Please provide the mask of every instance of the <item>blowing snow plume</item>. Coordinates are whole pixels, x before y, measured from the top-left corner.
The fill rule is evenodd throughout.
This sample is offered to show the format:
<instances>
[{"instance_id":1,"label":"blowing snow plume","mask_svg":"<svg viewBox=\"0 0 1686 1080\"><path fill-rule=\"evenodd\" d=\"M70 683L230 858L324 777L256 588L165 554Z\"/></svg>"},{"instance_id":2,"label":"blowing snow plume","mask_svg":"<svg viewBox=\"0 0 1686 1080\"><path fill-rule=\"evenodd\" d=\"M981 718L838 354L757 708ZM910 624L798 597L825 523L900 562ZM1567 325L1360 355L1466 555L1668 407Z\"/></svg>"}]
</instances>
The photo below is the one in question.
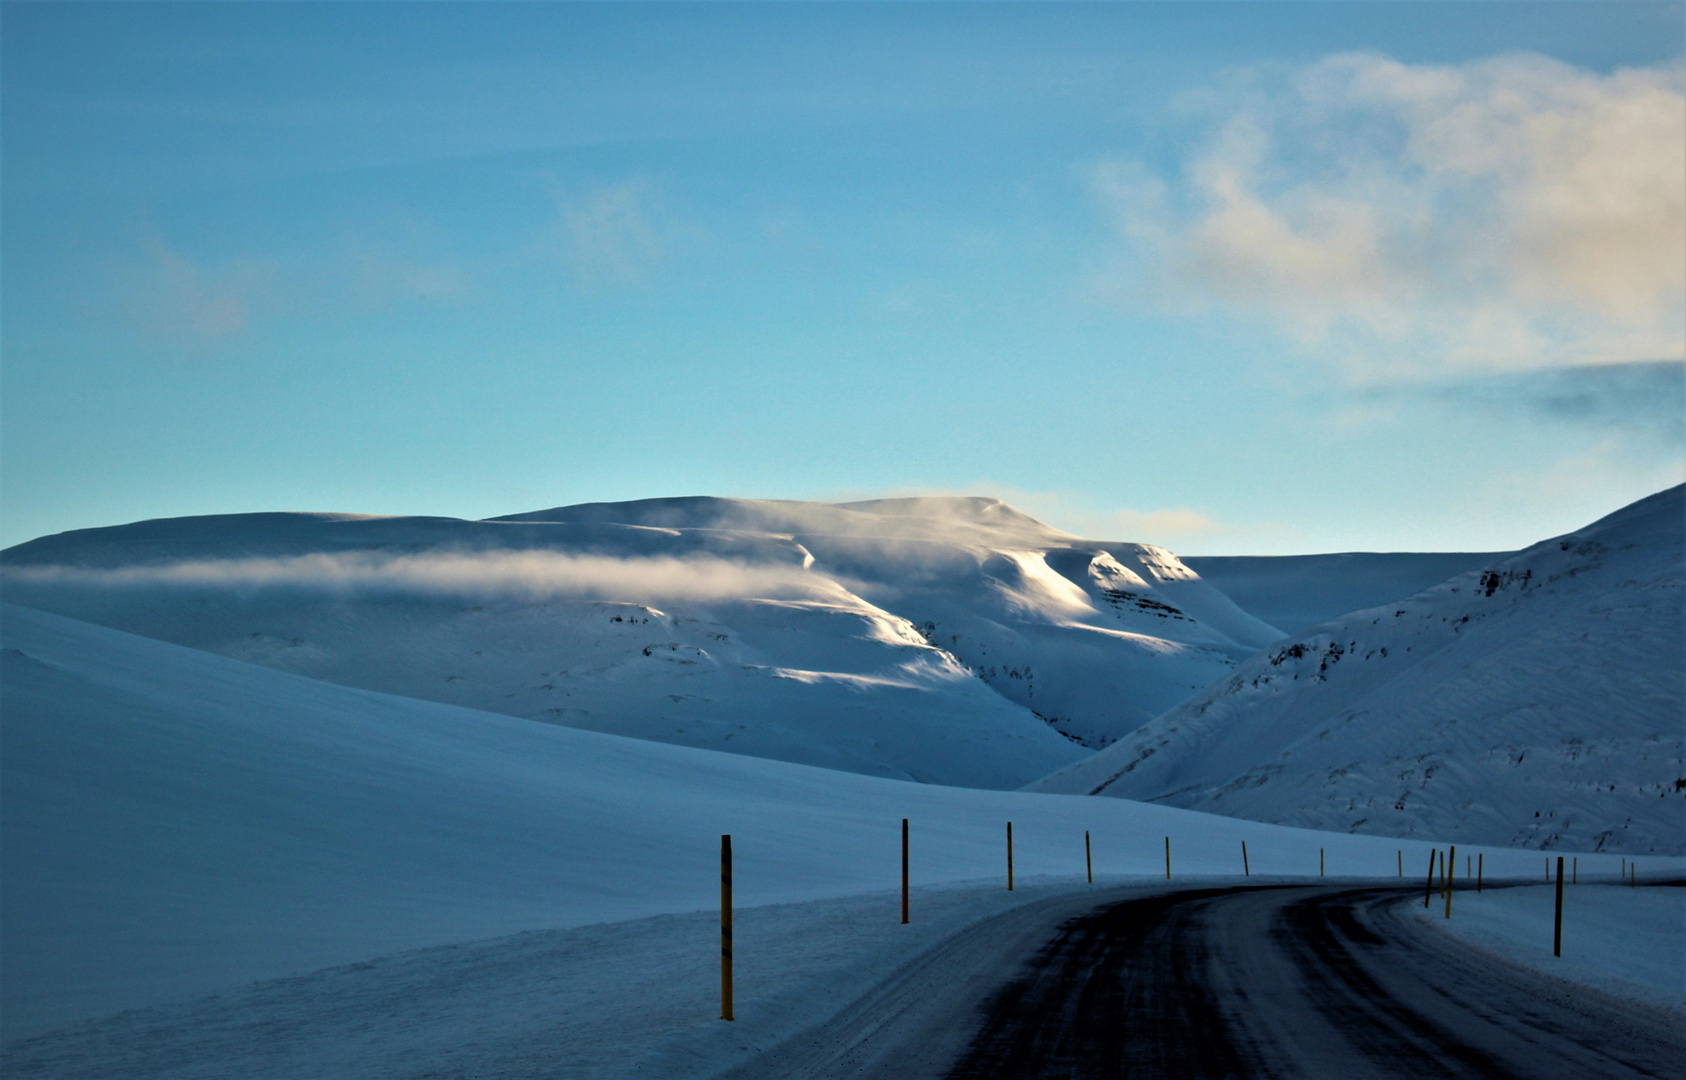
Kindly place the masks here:
<instances>
[{"instance_id":1,"label":"blowing snow plume","mask_svg":"<svg viewBox=\"0 0 1686 1080\"><path fill-rule=\"evenodd\" d=\"M565 507L494 521L281 514L175 519L63 534L17 546L4 553L6 598L20 604L320 679L567 725L882 775L973 786L1014 787L1083 757L1212 682L1279 633L1247 615L1161 548L1070 537L994 499L901 499L835 504L693 498Z\"/></svg>"},{"instance_id":2,"label":"blowing snow plume","mask_svg":"<svg viewBox=\"0 0 1686 1080\"><path fill-rule=\"evenodd\" d=\"M1520 846L1679 855L1686 843L1686 670L1686 502L1677 486L1643 500L1578 531L1549 540L1396 603L1343 616L1259 653L1231 675L1100 754L1032 785L1035 790L1102 794L1314 828Z\"/></svg>"},{"instance_id":3,"label":"blowing snow plume","mask_svg":"<svg viewBox=\"0 0 1686 1080\"><path fill-rule=\"evenodd\" d=\"M798 566L747 564L713 556L624 558L548 551L485 551L406 555L377 552L320 553L283 557L200 560L111 568L88 568L51 564L6 568L7 586L30 589L137 590L229 590L245 595L261 591L288 590L349 598L361 594L405 594L486 599L621 598L633 596L651 600L713 600L744 597L796 599L824 597L842 599L848 595L837 583Z\"/></svg>"}]
</instances>

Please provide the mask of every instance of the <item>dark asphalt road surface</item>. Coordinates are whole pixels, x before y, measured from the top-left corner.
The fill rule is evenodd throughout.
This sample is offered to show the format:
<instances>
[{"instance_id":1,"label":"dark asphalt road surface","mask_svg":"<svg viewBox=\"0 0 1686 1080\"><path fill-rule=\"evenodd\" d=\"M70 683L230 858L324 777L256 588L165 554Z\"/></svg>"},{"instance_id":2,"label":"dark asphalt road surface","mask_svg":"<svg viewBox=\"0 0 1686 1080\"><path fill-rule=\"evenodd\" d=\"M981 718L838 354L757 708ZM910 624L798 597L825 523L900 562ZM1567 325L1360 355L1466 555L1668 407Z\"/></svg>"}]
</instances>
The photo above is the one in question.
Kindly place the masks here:
<instances>
[{"instance_id":1,"label":"dark asphalt road surface","mask_svg":"<svg viewBox=\"0 0 1686 1080\"><path fill-rule=\"evenodd\" d=\"M1421 926L1399 907L1402 890L1282 888L1194 892L1130 900L1073 920L986 1004L978 1032L948 1076L954 1080L1061 1078L1394 1077L1686 1077L1686 1036L1675 1017L1583 992L1493 959Z\"/></svg>"},{"instance_id":2,"label":"dark asphalt road surface","mask_svg":"<svg viewBox=\"0 0 1686 1080\"><path fill-rule=\"evenodd\" d=\"M1604 996L1496 959L1418 921L1400 900L1421 903L1421 890L1352 886L1294 886L1194 890L1153 895L1141 889L1041 902L993 918L920 957L825 1025L768 1051L730 1075L741 1080L854 1077L894 1080L1139 1080L1143 1078L1525 1078L1686 1077L1686 1027L1677 1013Z\"/></svg>"}]
</instances>

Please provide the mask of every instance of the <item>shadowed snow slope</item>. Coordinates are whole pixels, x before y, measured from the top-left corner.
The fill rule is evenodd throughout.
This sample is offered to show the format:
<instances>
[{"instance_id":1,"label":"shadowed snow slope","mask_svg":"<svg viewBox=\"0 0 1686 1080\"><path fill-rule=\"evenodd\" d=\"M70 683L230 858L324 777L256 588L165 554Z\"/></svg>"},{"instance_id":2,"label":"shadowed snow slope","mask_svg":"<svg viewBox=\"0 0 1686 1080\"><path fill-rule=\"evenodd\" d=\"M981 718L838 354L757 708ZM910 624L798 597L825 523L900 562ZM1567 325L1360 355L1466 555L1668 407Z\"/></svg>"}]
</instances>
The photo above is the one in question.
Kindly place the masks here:
<instances>
[{"instance_id":1,"label":"shadowed snow slope","mask_svg":"<svg viewBox=\"0 0 1686 1080\"><path fill-rule=\"evenodd\" d=\"M1347 553L1286 556L1218 556L1182 557L1185 564L1251 614L1291 636L1303 634L1316 625L1350 612L1371 608L1420 592L1456 575L1488 566L1511 553Z\"/></svg>"},{"instance_id":2,"label":"shadowed snow slope","mask_svg":"<svg viewBox=\"0 0 1686 1080\"><path fill-rule=\"evenodd\" d=\"M1002 877L1004 821L1014 821L1018 874L1078 880L1084 869L1084 830L1092 830L1096 873L1163 874L1162 837L1172 836L1178 874L1240 873L1239 840L1249 840L1254 873L1313 873L1322 846L1336 874L1395 874L1397 842L1314 834L1135 803L923 785L607 735L328 684L7 604L0 615L5 706L0 716L0 1033L15 1038L112 1012L394 952L532 930L706 909L718 903L718 836L734 834L737 898L744 906L893 889L899 880L900 818L912 818L914 885ZM701 956L716 946L704 929L696 944ZM896 919L896 901L884 895L884 919ZM627 993L611 976L601 993Z\"/></svg>"},{"instance_id":3,"label":"shadowed snow slope","mask_svg":"<svg viewBox=\"0 0 1686 1080\"><path fill-rule=\"evenodd\" d=\"M689 498L567 507L490 522L286 513L174 519L48 536L4 552L6 598L36 608L328 681L618 734L925 782L1011 789L1085 756L1208 684L1280 634L1246 614L1161 548L1071 538L992 499L906 499L840 505Z\"/></svg>"},{"instance_id":4,"label":"shadowed snow slope","mask_svg":"<svg viewBox=\"0 0 1686 1080\"><path fill-rule=\"evenodd\" d=\"M1346 615L1257 655L1228 677L1106 750L1032 785L1033 790L1106 794L1301 826L1405 836L1435 835L1494 844L1677 854L1686 846L1686 659L1682 487L1644 499L1581 530L1542 543L1396 603Z\"/></svg>"}]
</instances>

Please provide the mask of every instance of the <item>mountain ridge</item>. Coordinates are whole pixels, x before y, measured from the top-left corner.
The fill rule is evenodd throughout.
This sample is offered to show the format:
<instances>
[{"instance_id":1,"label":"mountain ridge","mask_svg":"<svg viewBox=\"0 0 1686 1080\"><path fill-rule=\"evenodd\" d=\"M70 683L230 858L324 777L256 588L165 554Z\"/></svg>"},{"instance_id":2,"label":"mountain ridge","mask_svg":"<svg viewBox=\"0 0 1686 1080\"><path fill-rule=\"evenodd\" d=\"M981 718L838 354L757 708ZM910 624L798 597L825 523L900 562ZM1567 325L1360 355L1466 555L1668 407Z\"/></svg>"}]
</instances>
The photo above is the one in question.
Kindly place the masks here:
<instances>
[{"instance_id":1,"label":"mountain ridge","mask_svg":"<svg viewBox=\"0 0 1686 1080\"><path fill-rule=\"evenodd\" d=\"M1686 845L1686 488L1677 486L1398 602L1342 616L1259 653L1236 671L1098 754L1028 786L1032 790L1110 795L1287 824L1407 836L1430 833L1486 843L1678 854Z\"/></svg>"},{"instance_id":2,"label":"mountain ridge","mask_svg":"<svg viewBox=\"0 0 1686 1080\"><path fill-rule=\"evenodd\" d=\"M227 515L149 521L41 538L0 553L9 601L330 681L581 727L928 782L1013 788L1112 740L1225 672L1280 632L1254 619L1160 548L1073 538L993 499L900 499L831 504L696 497L563 507L489 520L332 514Z\"/></svg>"}]
</instances>

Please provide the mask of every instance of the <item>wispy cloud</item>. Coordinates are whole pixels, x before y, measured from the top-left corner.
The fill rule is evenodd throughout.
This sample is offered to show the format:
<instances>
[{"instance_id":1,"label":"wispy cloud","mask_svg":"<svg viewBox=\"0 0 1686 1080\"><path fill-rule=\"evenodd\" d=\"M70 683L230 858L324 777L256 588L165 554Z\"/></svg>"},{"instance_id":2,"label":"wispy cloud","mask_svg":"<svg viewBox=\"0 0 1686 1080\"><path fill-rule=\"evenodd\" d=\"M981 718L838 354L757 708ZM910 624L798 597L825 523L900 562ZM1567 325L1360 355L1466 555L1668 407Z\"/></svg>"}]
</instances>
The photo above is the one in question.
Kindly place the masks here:
<instances>
[{"instance_id":1,"label":"wispy cloud","mask_svg":"<svg viewBox=\"0 0 1686 1080\"><path fill-rule=\"evenodd\" d=\"M407 256L389 245L354 241L350 246L347 255L347 273L353 290L366 303L380 305L393 301L419 301L427 303L449 303L463 300L471 290L472 278L465 268L448 259L424 259Z\"/></svg>"},{"instance_id":2,"label":"wispy cloud","mask_svg":"<svg viewBox=\"0 0 1686 1080\"><path fill-rule=\"evenodd\" d=\"M1453 498L1474 519L1496 522L1541 521L1533 536L1521 536L1507 542L1518 546L1584 525L1638 499L1686 481L1686 462L1677 455L1635 456L1630 441L1613 434L1590 444L1576 447L1553 459L1490 471Z\"/></svg>"},{"instance_id":3,"label":"wispy cloud","mask_svg":"<svg viewBox=\"0 0 1686 1080\"><path fill-rule=\"evenodd\" d=\"M555 192L567 262L578 280L586 286L638 284L669 256L669 244L658 222L660 215L653 187L646 181L636 178L578 193Z\"/></svg>"},{"instance_id":4,"label":"wispy cloud","mask_svg":"<svg viewBox=\"0 0 1686 1080\"><path fill-rule=\"evenodd\" d=\"M1179 546L1189 541L1203 540L1230 532L1228 528L1219 522L1199 512L1184 508L1151 510L1118 510L1099 518L1099 524L1110 531L1096 535L1153 538L1163 546Z\"/></svg>"},{"instance_id":5,"label":"wispy cloud","mask_svg":"<svg viewBox=\"0 0 1686 1080\"><path fill-rule=\"evenodd\" d=\"M250 257L217 262L192 260L157 236L147 237L139 257L119 262L114 267L119 304L129 318L150 340L195 351L210 349L251 331L255 311L273 304L277 275L273 264Z\"/></svg>"},{"instance_id":6,"label":"wispy cloud","mask_svg":"<svg viewBox=\"0 0 1686 1080\"><path fill-rule=\"evenodd\" d=\"M1236 529L1199 511L1185 507L1151 508L1105 508L1094 497L1070 491L1033 491L1002 484L981 483L965 491L948 491L925 488L906 488L876 495L881 498L931 498L935 508L945 501L982 495L996 498L1054 528L1081 538L1148 543L1173 549L1237 535ZM867 499L866 494L854 494L851 499Z\"/></svg>"},{"instance_id":7,"label":"wispy cloud","mask_svg":"<svg viewBox=\"0 0 1686 1080\"><path fill-rule=\"evenodd\" d=\"M1056 493L1023 493L1023 506L1036 508L1032 512L1060 528L1080 536L1105 540L1152 544L1174 550L1185 550L1234 535L1235 529L1199 511L1185 507L1099 509L1075 496Z\"/></svg>"},{"instance_id":8,"label":"wispy cloud","mask_svg":"<svg viewBox=\"0 0 1686 1080\"><path fill-rule=\"evenodd\" d=\"M420 243L399 231L399 239L352 236L312 257L278 258L252 253L212 257L197 253L156 233L145 236L136 250L112 263L115 307L142 339L191 354L207 354L281 324L337 319L403 304L440 305L461 303L473 294L474 276L427 236Z\"/></svg>"},{"instance_id":9,"label":"wispy cloud","mask_svg":"<svg viewBox=\"0 0 1686 1080\"><path fill-rule=\"evenodd\" d=\"M391 592L467 596L564 597L659 602L756 598L853 600L839 583L794 565L752 565L714 557L674 558L618 558L539 551L439 554L400 556L372 553L316 554L295 557L183 561L170 564L104 569L51 566L6 567L4 573L8 583L103 588L181 587L250 590L285 589L338 593Z\"/></svg>"},{"instance_id":10,"label":"wispy cloud","mask_svg":"<svg viewBox=\"0 0 1686 1080\"><path fill-rule=\"evenodd\" d=\"M1678 451L1686 442L1686 361L1654 361L1572 367L1539 372L1507 373L1454 384L1434 390L1434 396L1454 404L1500 412L1519 412L1542 419L1621 429L1636 435L1655 437Z\"/></svg>"},{"instance_id":11,"label":"wispy cloud","mask_svg":"<svg viewBox=\"0 0 1686 1080\"><path fill-rule=\"evenodd\" d=\"M1600 75L1536 55L1516 55L1457 65L1412 65L1366 54L1335 56L1300 69L1250 71L1197 107L1217 120L1212 137L1173 175L1159 175L1132 161L1103 163L1091 173L1092 189L1139 263L1123 285L1157 303L1212 307L1272 323L1302 350L1340 364L1354 379L1436 378L1459 373L1643 361L1686 356L1686 76L1678 66Z\"/></svg>"}]
</instances>

